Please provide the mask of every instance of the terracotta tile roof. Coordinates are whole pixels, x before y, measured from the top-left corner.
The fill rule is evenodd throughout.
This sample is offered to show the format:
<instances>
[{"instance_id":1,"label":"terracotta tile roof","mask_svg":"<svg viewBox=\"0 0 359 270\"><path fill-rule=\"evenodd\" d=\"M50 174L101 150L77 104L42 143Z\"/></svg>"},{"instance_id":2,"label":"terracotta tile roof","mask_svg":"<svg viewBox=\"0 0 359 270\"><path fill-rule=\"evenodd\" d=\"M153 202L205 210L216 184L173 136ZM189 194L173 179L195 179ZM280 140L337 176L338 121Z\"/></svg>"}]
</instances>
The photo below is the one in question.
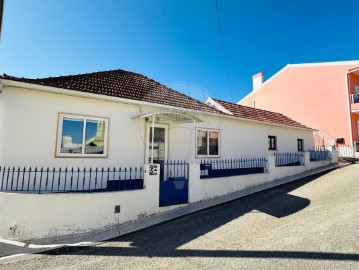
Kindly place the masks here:
<instances>
[{"instance_id":1,"label":"terracotta tile roof","mask_svg":"<svg viewBox=\"0 0 359 270\"><path fill-rule=\"evenodd\" d=\"M34 79L20 78L7 75L0 76L0 78L16 81L65 89L116 97L153 103L172 106L194 110L215 113L223 114L223 113L205 104L186 95L176 91L161 84L140 74L122 70L113 70L111 71L106 71L75 75Z\"/></svg>"},{"instance_id":2,"label":"terracotta tile roof","mask_svg":"<svg viewBox=\"0 0 359 270\"><path fill-rule=\"evenodd\" d=\"M269 123L302 128L310 129L310 128L300 123L295 121L288 117L280 113L277 113L260 109L253 108L224 101L211 98L216 102L223 106L226 109L231 112L234 116L242 118L254 120Z\"/></svg>"}]
</instances>

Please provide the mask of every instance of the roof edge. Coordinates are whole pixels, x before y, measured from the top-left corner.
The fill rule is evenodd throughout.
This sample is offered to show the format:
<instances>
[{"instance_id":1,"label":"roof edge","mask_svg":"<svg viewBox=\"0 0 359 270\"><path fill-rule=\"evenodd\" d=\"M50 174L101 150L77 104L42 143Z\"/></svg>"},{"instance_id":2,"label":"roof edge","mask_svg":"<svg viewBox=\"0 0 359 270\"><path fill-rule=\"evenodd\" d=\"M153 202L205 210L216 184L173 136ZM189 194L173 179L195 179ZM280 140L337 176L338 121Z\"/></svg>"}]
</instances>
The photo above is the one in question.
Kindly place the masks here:
<instances>
[{"instance_id":1,"label":"roof edge","mask_svg":"<svg viewBox=\"0 0 359 270\"><path fill-rule=\"evenodd\" d=\"M241 102L249 97L256 92L261 90L261 88L267 84L276 77L278 76L291 66L292 65L288 64L286 66L281 69L271 77L268 80L264 81L264 82L258 89L254 90L253 89L250 93L249 92L246 96L236 103L236 104L241 105L240 102Z\"/></svg>"},{"instance_id":2,"label":"roof edge","mask_svg":"<svg viewBox=\"0 0 359 270\"><path fill-rule=\"evenodd\" d=\"M126 104L135 105L139 105L153 107L161 107L167 109L180 109L188 112L197 113L199 112L203 114L212 116L217 117L222 117L234 120L239 120L247 122L257 123L265 125L276 126L286 128L303 130L310 131L315 131L315 129L309 128L291 126L272 123L249 119L227 114L220 111L218 113L201 111L173 106L147 102L110 96L102 95L91 93L54 87L28 83L11 80L0 78L0 80L4 86L11 87L17 87L35 91L57 94L62 94L70 96L91 98L93 99L106 101Z\"/></svg>"},{"instance_id":3,"label":"roof edge","mask_svg":"<svg viewBox=\"0 0 359 270\"><path fill-rule=\"evenodd\" d=\"M240 105L242 105L240 103L251 96L254 93L260 90L273 79L289 68L296 67L304 67L327 66L346 65L353 65L357 64L359 67L359 60L350 60L348 61L326 62L312 63L306 63L292 64L288 64L285 66L262 84L257 90L253 91L253 90L240 100L236 103Z\"/></svg>"}]
</instances>

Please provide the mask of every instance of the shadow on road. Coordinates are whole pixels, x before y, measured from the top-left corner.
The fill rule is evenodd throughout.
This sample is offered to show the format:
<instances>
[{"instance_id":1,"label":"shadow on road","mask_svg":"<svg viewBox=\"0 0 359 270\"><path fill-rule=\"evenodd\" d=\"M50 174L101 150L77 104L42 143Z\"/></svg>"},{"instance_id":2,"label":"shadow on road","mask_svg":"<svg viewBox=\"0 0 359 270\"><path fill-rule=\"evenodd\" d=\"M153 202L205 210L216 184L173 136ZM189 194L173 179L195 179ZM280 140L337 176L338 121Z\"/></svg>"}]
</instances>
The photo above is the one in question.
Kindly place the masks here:
<instances>
[{"instance_id":1,"label":"shadow on road","mask_svg":"<svg viewBox=\"0 0 359 270\"><path fill-rule=\"evenodd\" d=\"M75 247L68 247L58 250L45 252L45 254L54 255L66 255L70 252L73 255L90 256L94 255L99 256L130 256L153 257L206 257L279 258L298 259L321 260L359 260L359 254L324 253L320 252L274 251L229 250L193 250L179 249L177 248L224 225L229 222L239 218L245 214L252 212L259 211L277 218L282 218L296 213L306 208L310 203L309 199L287 194L290 192L305 185L319 177L319 176L304 179L288 184L258 193L175 220L168 222L111 240L109 246L101 245L83 248ZM115 242L130 242L130 247L116 247ZM110 246L112 242L115 246Z\"/></svg>"}]
</instances>

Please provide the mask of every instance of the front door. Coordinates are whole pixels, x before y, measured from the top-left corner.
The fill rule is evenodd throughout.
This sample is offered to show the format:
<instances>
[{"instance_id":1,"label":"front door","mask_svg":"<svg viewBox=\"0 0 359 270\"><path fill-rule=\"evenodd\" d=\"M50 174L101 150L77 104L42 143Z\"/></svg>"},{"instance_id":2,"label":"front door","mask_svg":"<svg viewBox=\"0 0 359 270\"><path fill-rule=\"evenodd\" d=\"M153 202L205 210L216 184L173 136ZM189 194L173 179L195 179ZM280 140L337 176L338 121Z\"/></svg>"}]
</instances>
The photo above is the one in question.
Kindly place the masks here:
<instances>
[{"instance_id":1,"label":"front door","mask_svg":"<svg viewBox=\"0 0 359 270\"><path fill-rule=\"evenodd\" d=\"M165 160L167 160L168 144L168 126L163 124L154 124L154 129L152 132L152 124L149 123L147 126L147 134L146 139L147 137L146 150L146 163L151 163L153 158L153 163L155 163L159 164ZM153 136L154 134L153 139L152 138L152 134Z\"/></svg>"}]
</instances>

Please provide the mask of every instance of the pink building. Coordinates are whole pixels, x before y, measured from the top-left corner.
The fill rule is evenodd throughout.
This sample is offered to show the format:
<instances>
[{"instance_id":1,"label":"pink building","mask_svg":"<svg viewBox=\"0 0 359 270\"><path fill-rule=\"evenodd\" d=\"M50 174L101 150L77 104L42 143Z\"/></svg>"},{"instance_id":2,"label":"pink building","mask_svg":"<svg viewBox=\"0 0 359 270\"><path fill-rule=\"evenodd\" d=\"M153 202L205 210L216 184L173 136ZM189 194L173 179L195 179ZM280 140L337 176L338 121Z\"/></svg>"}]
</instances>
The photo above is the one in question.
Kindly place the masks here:
<instances>
[{"instance_id":1,"label":"pink building","mask_svg":"<svg viewBox=\"0 0 359 270\"><path fill-rule=\"evenodd\" d=\"M345 144L357 147L357 151L359 151L359 61L346 61L344 62L310 63L306 64L289 64L265 82L263 73L259 73L253 76L253 91L240 101L239 100L238 104L282 113L308 126L328 132L338 142L342 142L339 138L343 138Z\"/></svg>"}]
</instances>

